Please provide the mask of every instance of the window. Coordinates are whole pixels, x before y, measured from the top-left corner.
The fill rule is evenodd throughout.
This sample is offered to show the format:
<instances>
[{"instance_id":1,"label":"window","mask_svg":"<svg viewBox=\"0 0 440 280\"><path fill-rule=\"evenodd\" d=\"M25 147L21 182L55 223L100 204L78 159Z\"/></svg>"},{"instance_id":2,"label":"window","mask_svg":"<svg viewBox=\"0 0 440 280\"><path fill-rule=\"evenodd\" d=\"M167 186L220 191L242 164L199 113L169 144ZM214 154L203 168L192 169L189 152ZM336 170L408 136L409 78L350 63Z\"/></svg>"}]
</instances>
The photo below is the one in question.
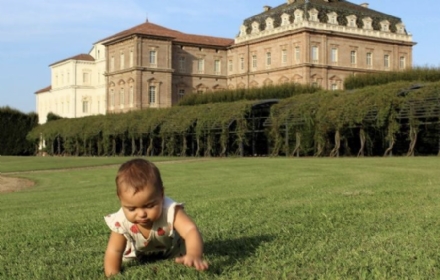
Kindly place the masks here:
<instances>
[{"instance_id":1,"label":"window","mask_svg":"<svg viewBox=\"0 0 440 280\"><path fill-rule=\"evenodd\" d=\"M366 54L366 64L368 68L371 68L372 66L372 54L373 53L369 52Z\"/></svg>"},{"instance_id":2,"label":"window","mask_svg":"<svg viewBox=\"0 0 440 280\"><path fill-rule=\"evenodd\" d=\"M220 60L215 60L214 63L214 73L218 75L219 74L221 74L221 65Z\"/></svg>"},{"instance_id":3,"label":"window","mask_svg":"<svg viewBox=\"0 0 440 280\"><path fill-rule=\"evenodd\" d=\"M333 24L337 24L337 14L334 12L327 14L328 16L328 23Z\"/></svg>"},{"instance_id":4,"label":"window","mask_svg":"<svg viewBox=\"0 0 440 280\"><path fill-rule=\"evenodd\" d=\"M282 18L282 24L280 25L284 26L289 24L290 23L289 21L289 17L288 15L284 15Z\"/></svg>"},{"instance_id":5,"label":"window","mask_svg":"<svg viewBox=\"0 0 440 280\"><path fill-rule=\"evenodd\" d=\"M338 87L337 83L332 83L331 86L331 90L337 90L338 88Z\"/></svg>"},{"instance_id":6,"label":"window","mask_svg":"<svg viewBox=\"0 0 440 280\"><path fill-rule=\"evenodd\" d=\"M122 51L120 54L120 69L124 69L125 67L125 55Z\"/></svg>"},{"instance_id":7,"label":"window","mask_svg":"<svg viewBox=\"0 0 440 280\"><path fill-rule=\"evenodd\" d=\"M350 19L349 24L350 27L355 27L355 20L354 19Z\"/></svg>"},{"instance_id":8,"label":"window","mask_svg":"<svg viewBox=\"0 0 440 280\"><path fill-rule=\"evenodd\" d=\"M295 60L298 64L300 61L300 48L301 47L297 46L295 48Z\"/></svg>"},{"instance_id":9,"label":"window","mask_svg":"<svg viewBox=\"0 0 440 280\"><path fill-rule=\"evenodd\" d=\"M330 57L331 59L331 63L337 63L338 61L338 49L334 47L334 48L331 49L331 53Z\"/></svg>"},{"instance_id":10,"label":"window","mask_svg":"<svg viewBox=\"0 0 440 280\"><path fill-rule=\"evenodd\" d=\"M179 68L180 72L184 72L185 70L185 57L180 57L179 60Z\"/></svg>"},{"instance_id":11,"label":"window","mask_svg":"<svg viewBox=\"0 0 440 280\"><path fill-rule=\"evenodd\" d=\"M156 65L157 63L156 59L157 59L156 55L156 51L155 50L151 50L149 53L149 63L153 65Z\"/></svg>"},{"instance_id":12,"label":"window","mask_svg":"<svg viewBox=\"0 0 440 280\"><path fill-rule=\"evenodd\" d=\"M89 109L89 104L88 100L83 100L82 105L82 112L84 113L88 113Z\"/></svg>"},{"instance_id":13,"label":"window","mask_svg":"<svg viewBox=\"0 0 440 280\"><path fill-rule=\"evenodd\" d=\"M233 64L232 60L229 60L228 63L228 70L232 72L233 70Z\"/></svg>"},{"instance_id":14,"label":"window","mask_svg":"<svg viewBox=\"0 0 440 280\"><path fill-rule=\"evenodd\" d=\"M83 84L89 84L90 82L89 77L89 73L87 72L83 72Z\"/></svg>"},{"instance_id":15,"label":"window","mask_svg":"<svg viewBox=\"0 0 440 280\"><path fill-rule=\"evenodd\" d=\"M115 62L114 57L115 56L111 56L110 65L110 71L113 71L114 69Z\"/></svg>"},{"instance_id":16,"label":"window","mask_svg":"<svg viewBox=\"0 0 440 280\"><path fill-rule=\"evenodd\" d=\"M97 57L99 60L100 56L100 50L98 50L97 53Z\"/></svg>"},{"instance_id":17,"label":"window","mask_svg":"<svg viewBox=\"0 0 440 280\"><path fill-rule=\"evenodd\" d=\"M113 107L114 107L115 103L114 89L110 89L110 106Z\"/></svg>"},{"instance_id":18,"label":"window","mask_svg":"<svg viewBox=\"0 0 440 280\"><path fill-rule=\"evenodd\" d=\"M120 101L119 99L120 103L120 106L123 107L125 103L125 95L124 88L121 88L120 91Z\"/></svg>"},{"instance_id":19,"label":"window","mask_svg":"<svg viewBox=\"0 0 440 280\"><path fill-rule=\"evenodd\" d=\"M287 50L285 49L283 49L281 53L281 58L282 64L286 64L287 62Z\"/></svg>"},{"instance_id":20,"label":"window","mask_svg":"<svg viewBox=\"0 0 440 280\"><path fill-rule=\"evenodd\" d=\"M185 93L185 89L179 89L178 92L178 100L182 99L184 97Z\"/></svg>"},{"instance_id":21,"label":"window","mask_svg":"<svg viewBox=\"0 0 440 280\"><path fill-rule=\"evenodd\" d=\"M317 46L312 46L312 63L317 63L319 59L319 55L318 48Z\"/></svg>"},{"instance_id":22,"label":"window","mask_svg":"<svg viewBox=\"0 0 440 280\"><path fill-rule=\"evenodd\" d=\"M257 55L253 54L255 55L252 55L252 66L255 70L257 67Z\"/></svg>"},{"instance_id":23,"label":"window","mask_svg":"<svg viewBox=\"0 0 440 280\"><path fill-rule=\"evenodd\" d=\"M269 66L271 65L271 52L267 52L266 55L266 65Z\"/></svg>"},{"instance_id":24,"label":"window","mask_svg":"<svg viewBox=\"0 0 440 280\"><path fill-rule=\"evenodd\" d=\"M273 28L273 24L272 20L268 20L266 23L266 30L272 29Z\"/></svg>"},{"instance_id":25,"label":"window","mask_svg":"<svg viewBox=\"0 0 440 280\"><path fill-rule=\"evenodd\" d=\"M129 58L130 62L129 60L129 66L132 67L133 67L133 62L134 58L133 55L133 50L130 50Z\"/></svg>"},{"instance_id":26,"label":"window","mask_svg":"<svg viewBox=\"0 0 440 280\"><path fill-rule=\"evenodd\" d=\"M259 24L256 22L255 21L252 25L252 33L256 33L259 32Z\"/></svg>"},{"instance_id":27,"label":"window","mask_svg":"<svg viewBox=\"0 0 440 280\"><path fill-rule=\"evenodd\" d=\"M385 56L384 54L384 66L385 68L389 68L390 66L390 57L387 53Z\"/></svg>"},{"instance_id":28,"label":"window","mask_svg":"<svg viewBox=\"0 0 440 280\"><path fill-rule=\"evenodd\" d=\"M362 19L363 23L363 28L369 30L373 29L372 28L372 19L369 17L365 17L367 18Z\"/></svg>"},{"instance_id":29,"label":"window","mask_svg":"<svg viewBox=\"0 0 440 280\"><path fill-rule=\"evenodd\" d=\"M406 65L406 60L404 56L401 56L399 60L399 68L401 69L405 69Z\"/></svg>"},{"instance_id":30,"label":"window","mask_svg":"<svg viewBox=\"0 0 440 280\"><path fill-rule=\"evenodd\" d=\"M352 65L355 65L356 63L356 51L351 51L350 56L350 61Z\"/></svg>"},{"instance_id":31,"label":"window","mask_svg":"<svg viewBox=\"0 0 440 280\"><path fill-rule=\"evenodd\" d=\"M240 59L240 69L243 70L244 70L244 59L242 56Z\"/></svg>"},{"instance_id":32,"label":"window","mask_svg":"<svg viewBox=\"0 0 440 280\"><path fill-rule=\"evenodd\" d=\"M150 104L154 104L156 99L156 87L154 86L149 86L149 102Z\"/></svg>"},{"instance_id":33,"label":"window","mask_svg":"<svg viewBox=\"0 0 440 280\"><path fill-rule=\"evenodd\" d=\"M240 29L240 35L238 36L245 36L246 34L246 26L242 26Z\"/></svg>"},{"instance_id":34,"label":"window","mask_svg":"<svg viewBox=\"0 0 440 280\"><path fill-rule=\"evenodd\" d=\"M134 91L133 86L130 86L129 91L129 103L130 107L133 107L134 97Z\"/></svg>"},{"instance_id":35,"label":"window","mask_svg":"<svg viewBox=\"0 0 440 280\"><path fill-rule=\"evenodd\" d=\"M198 60L198 73L204 73L204 58L203 60L202 58Z\"/></svg>"}]
</instances>

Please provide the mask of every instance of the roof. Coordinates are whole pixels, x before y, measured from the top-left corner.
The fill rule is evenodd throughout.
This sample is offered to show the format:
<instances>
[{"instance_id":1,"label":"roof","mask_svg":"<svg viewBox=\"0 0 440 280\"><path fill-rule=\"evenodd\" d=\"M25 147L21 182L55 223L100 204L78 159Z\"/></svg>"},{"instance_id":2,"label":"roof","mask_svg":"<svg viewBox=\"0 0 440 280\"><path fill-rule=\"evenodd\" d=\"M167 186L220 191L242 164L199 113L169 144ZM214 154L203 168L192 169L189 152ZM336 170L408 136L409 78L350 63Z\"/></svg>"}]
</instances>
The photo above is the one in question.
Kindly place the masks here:
<instances>
[{"instance_id":1,"label":"roof","mask_svg":"<svg viewBox=\"0 0 440 280\"><path fill-rule=\"evenodd\" d=\"M56 62L49 65L50 66L61 63L62 62L70 60L74 60L91 61L95 61L94 57L88 54L79 54L74 56L73 56Z\"/></svg>"},{"instance_id":2,"label":"roof","mask_svg":"<svg viewBox=\"0 0 440 280\"><path fill-rule=\"evenodd\" d=\"M355 15L359 18L370 17L375 21L389 20L392 25L402 22L400 18L383 13L343 0L328 0L328 3L324 0L296 0L292 3L285 3L276 7L270 8L262 13L255 15L244 20L243 25L247 26L250 29L252 22L256 21L263 24L268 17L280 18L283 13L286 13L292 15L296 9L310 10L314 8L319 11L326 13L336 12L339 15L346 16L351 15Z\"/></svg>"},{"instance_id":3,"label":"roof","mask_svg":"<svg viewBox=\"0 0 440 280\"><path fill-rule=\"evenodd\" d=\"M52 88L52 86L50 85L46 87L35 92L35 94L37 94L47 92L51 90Z\"/></svg>"},{"instance_id":4,"label":"roof","mask_svg":"<svg viewBox=\"0 0 440 280\"><path fill-rule=\"evenodd\" d=\"M235 42L233 39L200 35L182 33L182 32L166 28L162 26L148 22L144 23L136 26L129 29L125 30L103 39L96 43L110 44L114 41L117 40L134 35L142 35L147 36L160 37L177 42L185 43L189 43L201 45L219 46L226 47L231 45Z\"/></svg>"}]
</instances>

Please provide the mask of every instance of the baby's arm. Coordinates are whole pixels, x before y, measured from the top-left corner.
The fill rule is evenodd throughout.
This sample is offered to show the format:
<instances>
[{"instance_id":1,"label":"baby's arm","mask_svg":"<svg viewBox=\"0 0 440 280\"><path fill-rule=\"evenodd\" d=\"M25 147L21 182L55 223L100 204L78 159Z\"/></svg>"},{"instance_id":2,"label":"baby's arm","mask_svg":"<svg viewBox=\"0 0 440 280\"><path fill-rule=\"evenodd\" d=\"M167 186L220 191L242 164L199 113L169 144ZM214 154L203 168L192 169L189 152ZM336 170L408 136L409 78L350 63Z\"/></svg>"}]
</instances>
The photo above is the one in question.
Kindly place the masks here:
<instances>
[{"instance_id":1,"label":"baby's arm","mask_svg":"<svg viewBox=\"0 0 440 280\"><path fill-rule=\"evenodd\" d=\"M106 277L110 277L111 276L119 273L121 268L122 256L125 249L126 243L126 238L121 234L115 232L111 232L104 258L104 269Z\"/></svg>"},{"instance_id":2,"label":"baby's arm","mask_svg":"<svg viewBox=\"0 0 440 280\"><path fill-rule=\"evenodd\" d=\"M176 207L176 211L174 223L174 227L182 238L184 239L186 248L186 255L181 257L176 258L176 262L181 263L187 266L192 266L199 270L206 270L208 267L208 263L202 259L203 251L203 241L200 233L197 227L193 221L192 221L181 207Z\"/></svg>"}]
</instances>

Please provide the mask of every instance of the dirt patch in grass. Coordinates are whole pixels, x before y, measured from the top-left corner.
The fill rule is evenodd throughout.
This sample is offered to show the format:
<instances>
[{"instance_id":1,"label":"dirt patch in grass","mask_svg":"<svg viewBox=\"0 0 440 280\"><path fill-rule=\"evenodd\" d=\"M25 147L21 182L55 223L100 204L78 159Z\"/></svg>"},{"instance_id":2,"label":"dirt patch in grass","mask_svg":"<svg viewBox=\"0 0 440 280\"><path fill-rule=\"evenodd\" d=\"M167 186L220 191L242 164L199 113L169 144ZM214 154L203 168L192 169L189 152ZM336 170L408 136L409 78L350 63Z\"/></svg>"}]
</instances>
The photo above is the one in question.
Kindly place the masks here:
<instances>
[{"instance_id":1,"label":"dirt patch in grass","mask_svg":"<svg viewBox=\"0 0 440 280\"><path fill-rule=\"evenodd\" d=\"M0 193L7 192L13 192L32 187L35 183L32 181L27 179L11 177L1 176L0 174Z\"/></svg>"}]
</instances>

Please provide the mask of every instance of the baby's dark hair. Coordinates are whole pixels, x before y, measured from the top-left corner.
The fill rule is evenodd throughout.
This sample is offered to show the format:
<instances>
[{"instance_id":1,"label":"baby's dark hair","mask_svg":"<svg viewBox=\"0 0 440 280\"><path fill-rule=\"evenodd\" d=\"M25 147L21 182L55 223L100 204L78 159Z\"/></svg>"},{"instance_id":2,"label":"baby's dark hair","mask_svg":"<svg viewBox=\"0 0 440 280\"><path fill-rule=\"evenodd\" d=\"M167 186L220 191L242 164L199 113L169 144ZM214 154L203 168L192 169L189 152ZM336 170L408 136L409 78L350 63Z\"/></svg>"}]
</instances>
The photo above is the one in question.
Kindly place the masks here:
<instances>
[{"instance_id":1,"label":"baby's dark hair","mask_svg":"<svg viewBox=\"0 0 440 280\"><path fill-rule=\"evenodd\" d=\"M136 159L130 160L121 165L119 169L115 180L117 189L117 195L119 196L122 190L120 189L123 187L126 189L134 189L134 194L142 190L147 187L154 187L158 191L163 192L163 184L160 173L159 169L155 165L149 161L140 158Z\"/></svg>"}]
</instances>

